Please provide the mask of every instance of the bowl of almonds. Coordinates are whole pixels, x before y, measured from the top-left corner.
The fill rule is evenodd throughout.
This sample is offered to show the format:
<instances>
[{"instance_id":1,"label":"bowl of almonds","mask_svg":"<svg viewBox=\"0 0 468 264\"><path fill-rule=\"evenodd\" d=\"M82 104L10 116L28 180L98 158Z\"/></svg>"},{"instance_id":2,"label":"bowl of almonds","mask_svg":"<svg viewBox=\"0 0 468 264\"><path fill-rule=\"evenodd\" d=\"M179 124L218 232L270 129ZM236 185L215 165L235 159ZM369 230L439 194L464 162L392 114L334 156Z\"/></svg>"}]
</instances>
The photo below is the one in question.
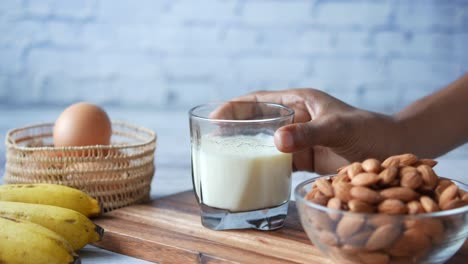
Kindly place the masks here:
<instances>
[{"instance_id":1,"label":"bowl of almonds","mask_svg":"<svg viewBox=\"0 0 468 264\"><path fill-rule=\"evenodd\" d=\"M455 254L463 244L468 236L468 188L466 184L438 176L433 169L437 162L430 159L420 159L411 153L389 157L382 162L375 159L368 159L362 162L354 162L340 169L336 175L330 175L308 180L298 185L295 190L296 203L303 227L313 244L336 263L443 263Z\"/></svg>"}]
</instances>

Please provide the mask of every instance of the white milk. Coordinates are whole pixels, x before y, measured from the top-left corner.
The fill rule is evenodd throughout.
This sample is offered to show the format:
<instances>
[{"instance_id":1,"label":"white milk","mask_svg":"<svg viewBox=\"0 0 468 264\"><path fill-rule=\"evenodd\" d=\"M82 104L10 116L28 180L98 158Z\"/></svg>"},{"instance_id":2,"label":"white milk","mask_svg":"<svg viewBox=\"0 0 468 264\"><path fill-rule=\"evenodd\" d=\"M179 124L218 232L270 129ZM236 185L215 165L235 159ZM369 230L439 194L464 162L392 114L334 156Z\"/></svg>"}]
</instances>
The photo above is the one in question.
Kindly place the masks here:
<instances>
[{"instance_id":1,"label":"white milk","mask_svg":"<svg viewBox=\"0 0 468 264\"><path fill-rule=\"evenodd\" d=\"M202 137L200 149L193 149L192 158L195 188L198 195L206 205L231 211L247 211L277 206L287 201L290 195L292 162L292 155L283 153L277 150L274 144L272 136L262 134L255 136L246 136L224 137L207 135ZM200 186L202 193L200 197Z\"/></svg>"}]
</instances>

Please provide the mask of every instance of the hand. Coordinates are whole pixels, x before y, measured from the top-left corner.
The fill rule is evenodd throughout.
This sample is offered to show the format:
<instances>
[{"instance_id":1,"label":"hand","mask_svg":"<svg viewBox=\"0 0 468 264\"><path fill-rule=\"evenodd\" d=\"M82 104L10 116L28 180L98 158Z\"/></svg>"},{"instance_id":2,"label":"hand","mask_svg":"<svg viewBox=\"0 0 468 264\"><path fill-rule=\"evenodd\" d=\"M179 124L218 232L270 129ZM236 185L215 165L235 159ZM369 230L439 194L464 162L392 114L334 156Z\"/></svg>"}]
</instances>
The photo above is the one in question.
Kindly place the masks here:
<instances>
[{"instance_id":1,"label":"hand","mask_svg":"<svg viewBox=\"0 0 468 264\"><path fill-rule=\"evenodd\" d=\"M390 155L398 154L401 148L399 138L399 127L397 123L392 117L362 110L353 107L323 92L313 89L297 89L282 91L260 91L236 98L231 101L253 101L279 103L293 108L295 112L294 123L280 128L275 133L275 143L280 152L293 153L293 161L295 170L305 170L324 174L336 172L337 168L350 162L373 157L381 160Z\"/></svg>"}]
</instances>

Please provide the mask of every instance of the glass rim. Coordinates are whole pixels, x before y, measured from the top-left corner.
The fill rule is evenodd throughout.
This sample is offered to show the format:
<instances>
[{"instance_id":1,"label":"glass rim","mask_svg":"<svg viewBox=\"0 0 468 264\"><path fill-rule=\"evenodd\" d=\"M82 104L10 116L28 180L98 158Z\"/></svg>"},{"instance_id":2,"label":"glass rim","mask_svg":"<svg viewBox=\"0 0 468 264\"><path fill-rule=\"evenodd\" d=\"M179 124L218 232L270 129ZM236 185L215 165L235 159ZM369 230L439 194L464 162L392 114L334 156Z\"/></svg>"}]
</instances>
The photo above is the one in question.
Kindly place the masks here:
<instances>
[{"instance_id":1,"label":"glass rim","mask_svg":"<svg viewBox=\"0 0 468 264\"><path fill-rule=\"evenodd\" d=\"M202 104L196 106L190 109L188 113L189 113L190 118L193 118L206 121L224 123L258 123L273 122L285 120L289 118L294 116L295 112L292 108L281 104L269 102L260 102L238 101L233 102L218 102ZM203 107L212 106L220 106L229 103L246 103L258 105L265 105L269 107L286 110L288 114L278 116L278 117L258 119L237 120L231 119L219 119L211 118L195 114L195 111Z\"/></svg>"},{"instance_id":2,"label":"glass rim","mask_svg":"<svg viewBox=\"0 0 468 264\"><path fill-rule=\"evenodd\" d=\"M377 216L383 214L373 213L360 213L330 208L312 202L308 200L303 196L299 194L299 191L307 185L312 183L321 178L325 178L337 175L338 174L330 174L328 175L320 176L306 180L298 184L294 189L294 193L295 201L299 201L305 204L309 207L325 212L345 215L346 214L360 216L372 217ZM435 212L431 213L415 214L408 214L388 215L386 216L393 217L421 219L436 217L450 216L468 212L468 205L453 209ZM466 186L468 186L464 183L453 179L448 179L458 185L459 184Z\"/></svg>"}]
</instances>

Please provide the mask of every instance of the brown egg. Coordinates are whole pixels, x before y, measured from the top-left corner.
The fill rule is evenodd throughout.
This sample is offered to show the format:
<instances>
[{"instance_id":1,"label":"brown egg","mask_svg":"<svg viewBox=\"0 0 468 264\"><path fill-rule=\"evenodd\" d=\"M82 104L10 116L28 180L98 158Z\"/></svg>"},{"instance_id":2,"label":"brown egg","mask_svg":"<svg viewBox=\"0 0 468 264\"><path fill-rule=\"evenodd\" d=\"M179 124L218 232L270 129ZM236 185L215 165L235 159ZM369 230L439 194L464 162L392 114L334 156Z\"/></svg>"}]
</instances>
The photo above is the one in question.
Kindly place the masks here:
<instances>
[{"instance_id":1,"label":"brown egg","mask_svg":"<svg viewBox=\"0 0 468 264\"><path fill-rule=\"evenodd\" d=\"M111 137L112 131L110 119L103 109L93 104L81 102L72 105L65 109L58 118L55 123L53 133L54 147L76 146L105 145L109 145Z\"/></svg>"}]
</instances>

